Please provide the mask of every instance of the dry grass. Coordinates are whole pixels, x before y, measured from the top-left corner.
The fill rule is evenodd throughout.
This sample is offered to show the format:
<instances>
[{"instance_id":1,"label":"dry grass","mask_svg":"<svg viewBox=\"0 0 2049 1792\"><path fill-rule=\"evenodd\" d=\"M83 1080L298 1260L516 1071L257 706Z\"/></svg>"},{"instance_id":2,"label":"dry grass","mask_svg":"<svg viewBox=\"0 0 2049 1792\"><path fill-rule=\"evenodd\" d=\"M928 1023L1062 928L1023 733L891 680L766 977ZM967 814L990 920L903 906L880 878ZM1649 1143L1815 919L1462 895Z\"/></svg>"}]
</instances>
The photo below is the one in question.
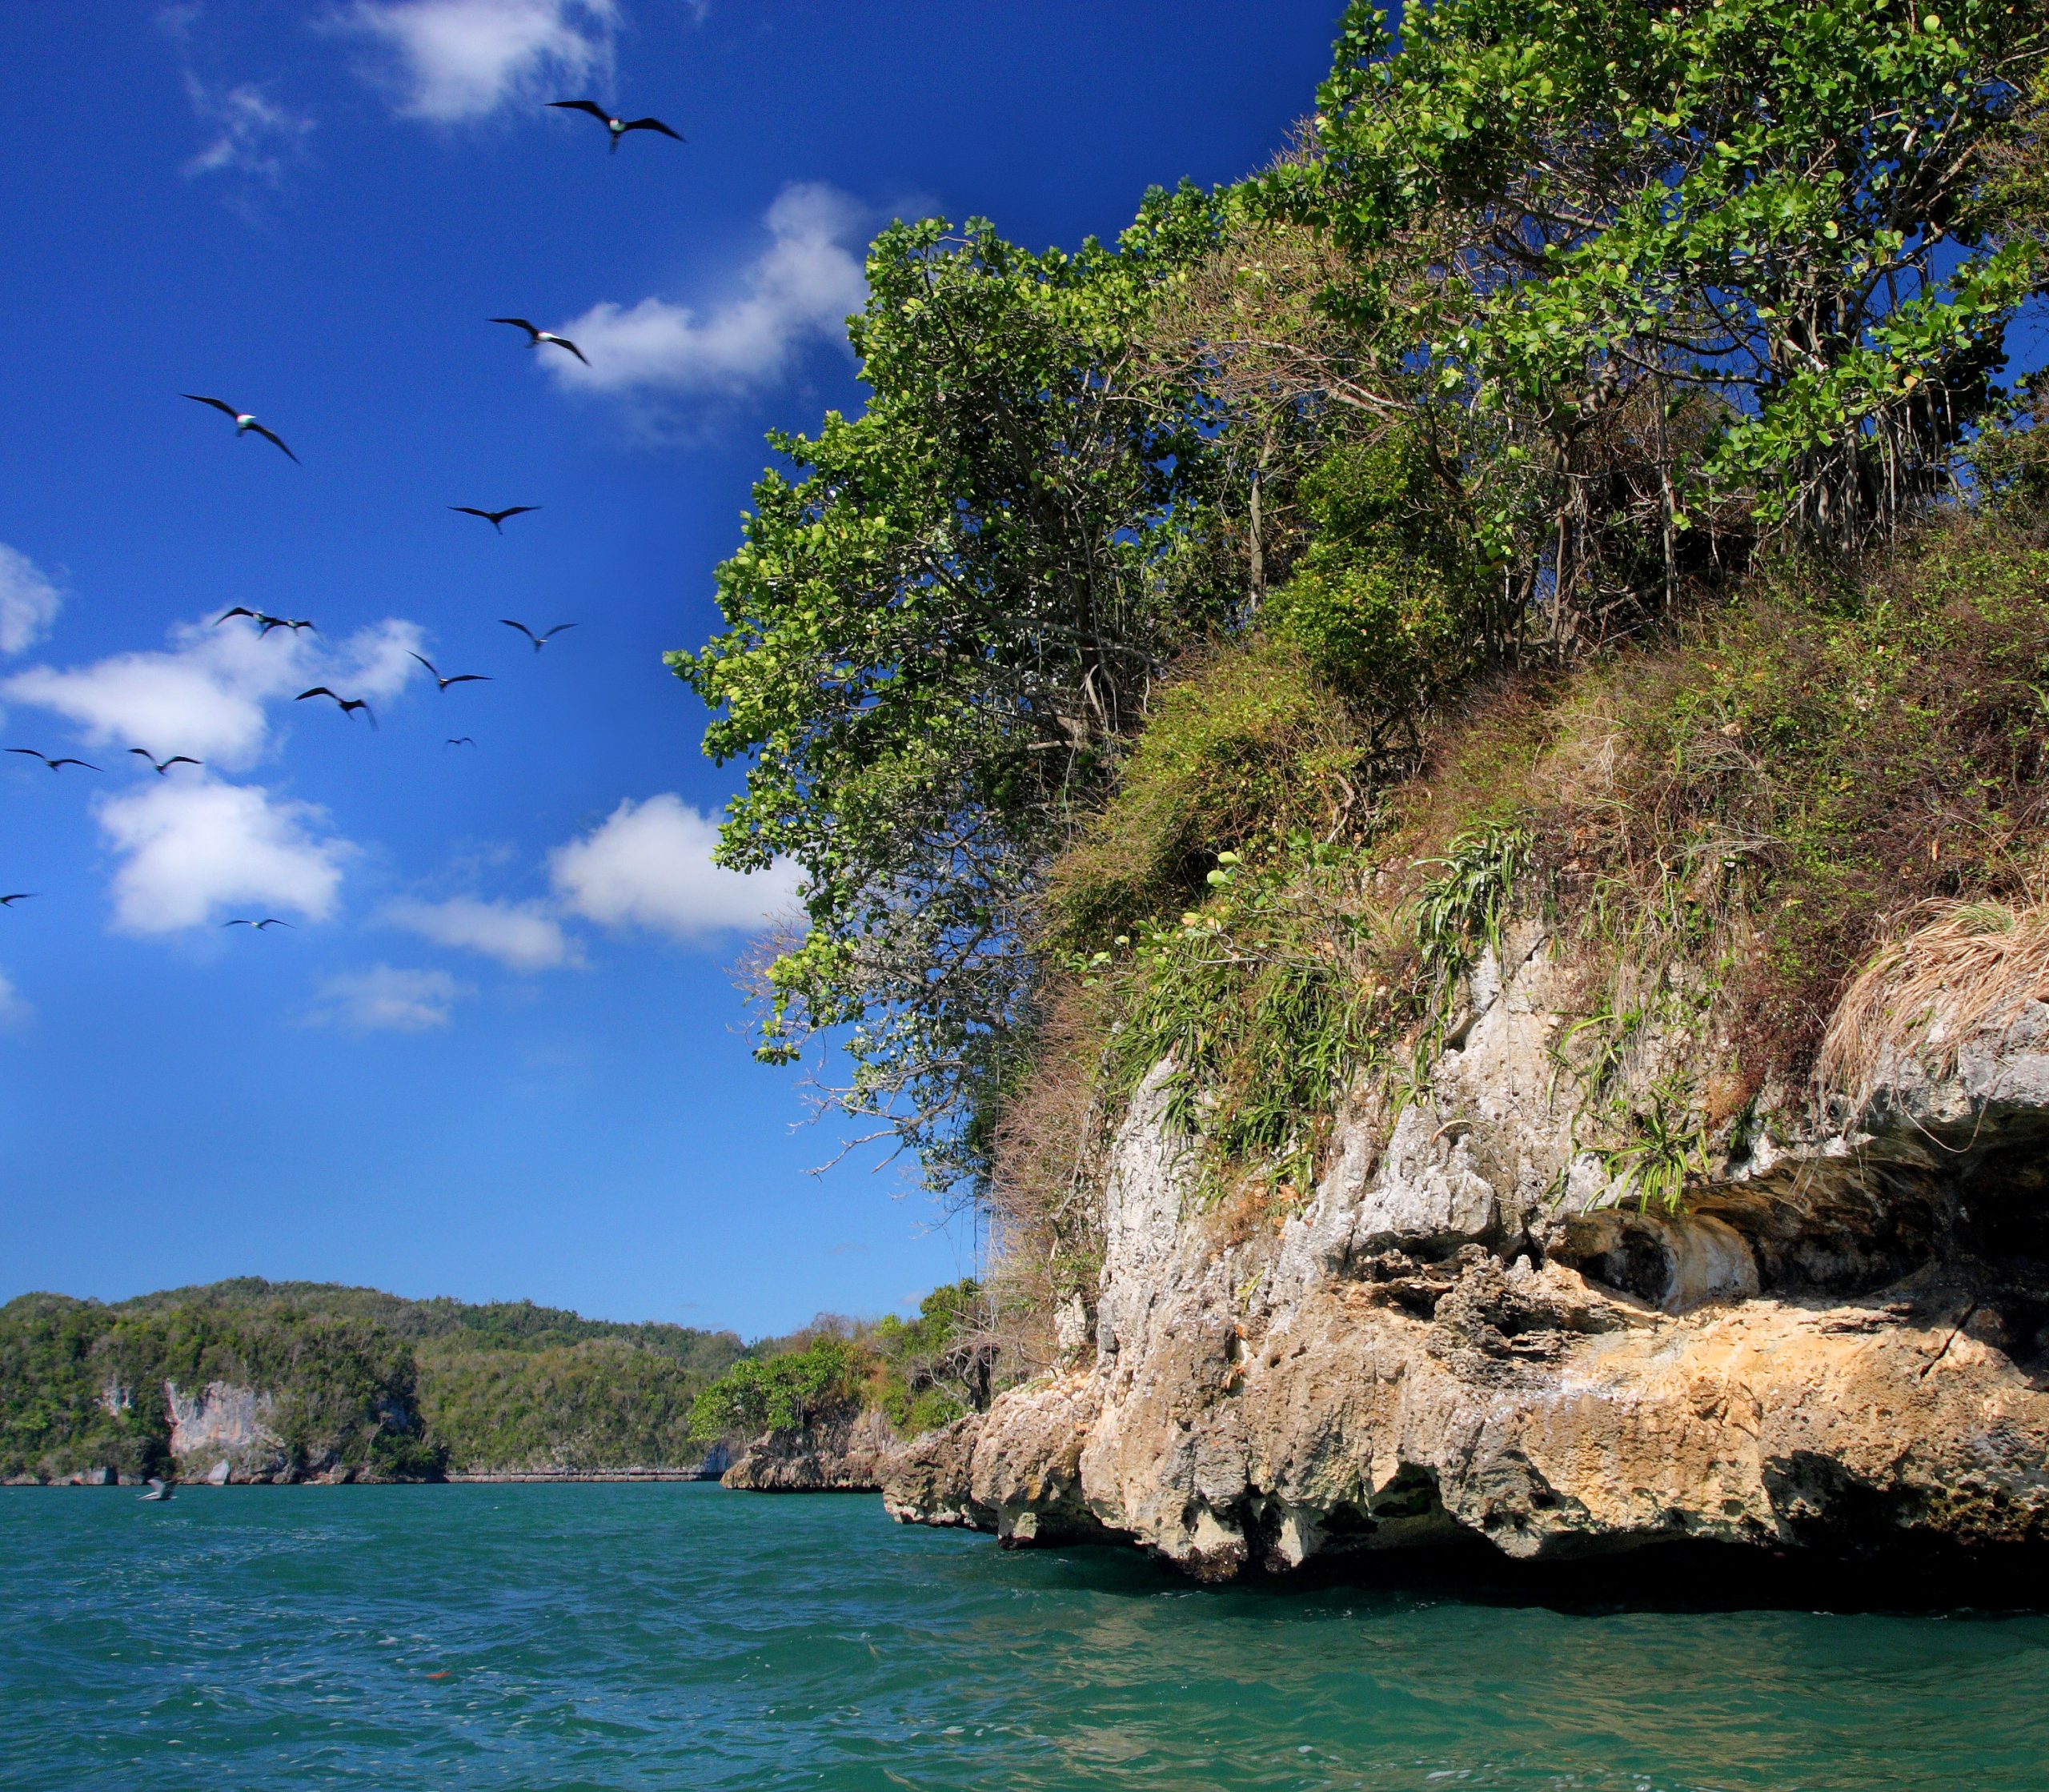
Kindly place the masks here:
<instances>
[{"instance_id":1,"label":"dry grass","mask_svg":"<svg viewBox=\"0 0 2049 1792\"><path fill-rule=\"evenodd\" d=\"M1989 902L1936 901L1918 904L1907 916L1920 924L1880 950L1851 984L1826 1031L1815 1070L1823 1098L1847 1097L1856 1112L1867 1108L1886 1064L1908 1054L1923 1056L1939 1074L1952 1069L1961 1044L1975 1034L2004 1028L2032 1000L2049 1000L2049 904L2039 901L2017 906Z\"/></svg>"}]
</instances>

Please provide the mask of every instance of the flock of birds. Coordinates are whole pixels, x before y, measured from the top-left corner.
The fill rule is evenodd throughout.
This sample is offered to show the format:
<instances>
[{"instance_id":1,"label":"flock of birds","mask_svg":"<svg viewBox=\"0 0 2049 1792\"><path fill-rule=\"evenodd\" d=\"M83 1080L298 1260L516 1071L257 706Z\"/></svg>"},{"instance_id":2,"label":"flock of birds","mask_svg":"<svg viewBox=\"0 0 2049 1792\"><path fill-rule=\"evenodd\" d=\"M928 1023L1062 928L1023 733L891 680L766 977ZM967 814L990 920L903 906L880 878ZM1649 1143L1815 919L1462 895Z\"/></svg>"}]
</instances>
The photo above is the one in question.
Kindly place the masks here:
<instances>
[{"instance_id":1,"label":"flock of birds","mask_svg":"<svg viewBox=\"0 0 2049 1792\"><path fill-rule=\"evenodd\" d=\"M650 116L627 121L611 114L595 102L587 98L547 102L548 108L586 114L605 126L614 154L625 135L637 130L657 133L680 142L688 141L661 120ZM296 465L303 465L284 439L254 415L217 396L185 392L180 396L223 414L235 423L237 439L252 434L271 443ZM320 632L312 620L278 616L237 604L215 619L216 628L237 618L248 619L263 639L276 630ZM531 349L551 347L566 351L587 367L590 362L575 343L522 318L507 316L487 320L522 330ZM361 713L374 730L377 716L366 699L343 696L323 684L299 693L294 702L323 698L334 703L346 718ZM449 505L450 511L487 521L501 536L506 520L537 511L540 506L519 504L494 510L469 505ZM51 756L32 747L9 747L7 753L34 758L56 774L70 766L98 773L102 768L74 756ZM578 625L573 622L561 622L540 632L514 619L501 618L501 623L526 638L537 655L559 635ZM491 681L488 675L460 673L444 676L427 657L415 651L411 656L422 664L443 694L458 684ZM160 760L144 748L134 747L129 753L143 758L160 777L180 764L202 768L202 760L179 752ZM294 924L276 916L235 917L223 922L223 928L247 927L255 932ZM34 892L0 894L0 908L34 898ZM475 738L466 735L446 740L447 748L476 747Z\"/></svg>"}]
</instances>

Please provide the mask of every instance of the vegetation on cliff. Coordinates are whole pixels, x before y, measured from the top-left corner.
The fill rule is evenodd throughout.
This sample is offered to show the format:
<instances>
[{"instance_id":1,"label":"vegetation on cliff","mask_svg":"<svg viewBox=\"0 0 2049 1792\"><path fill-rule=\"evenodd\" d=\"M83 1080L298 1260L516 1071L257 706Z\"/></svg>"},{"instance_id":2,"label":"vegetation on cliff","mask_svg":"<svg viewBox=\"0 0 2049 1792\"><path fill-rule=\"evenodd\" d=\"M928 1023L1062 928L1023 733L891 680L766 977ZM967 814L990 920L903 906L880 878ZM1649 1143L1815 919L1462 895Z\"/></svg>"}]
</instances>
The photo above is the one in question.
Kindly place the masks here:
<instances>
[{"instance_id":1,"label":"vegetation on cliff","mask_svg":"<svg viewBox=\"0 0 2049 1792\"><path fill-rule=\"evenodd\" d=\"M245 1278L108 1304L30 1294L0 1308L0 1474L58 1476L105 1465L130 1476L169 1469L172 1424L166 1384L189 1396L217 1381L262 1391L273 1401L267 1421L295 1471L315 1467L375 1478L427 1478L443 1473L692 1465L704 1453L689 1437L689 1414L700 1390L742 1354L738 1337L666 1325L615 1325L523 1302L474 1305L446 1299L414 1301L367 1289Z\"/></svg>"},{"instance_id":2,"label":"vegetation on cliff","mask_svg":"<svg viewBox=\"0 0 2049 1792\"><path fill-rule=\"evenodd\" d=\"M1349 7L1314 115L1271 169L1220 193L1153 194L1117 247L1029 256L981 225L900 227L878 240L854 342L873 397L764 481L743 549L720 574L729 631L676 667L717 709L708 748L752 764L722 851L737 866L786 853L808 874L808 928L764 969L764 1058L781 1061L820 1031L849 1042L848 1113L920 1152L930 1180L987 1199L1006 1251L998 1294L1045 1322L1089 1282L1098 1149L1138 1077L1169 1064L1171 1113L1202 1138L1213 1194L1260 1210L1303 1198L1340 1105L1368 1098L1396 1112L1457 1024L1461 980L1514 914L1542 910L1584 973L1585 1008L1559 1042L1558 1073L1581 1091L1584 1142L1642 1201L1679 1201L1709 1141L1773 1104L1832 1098L1815 1068L1838 999L1871 952L1958 904L1997 904L2018 939L2049 871L2049 619L2043 434L2009 363L2009 326L2049 285L2044 26L2039 10L2003 3L1438 0L1406 9L1398 38L1369 5ZM1618 1072L1650 1016L1694 1038L1693 1069L1624 1102Z\"/></svg>"}]
</instances>

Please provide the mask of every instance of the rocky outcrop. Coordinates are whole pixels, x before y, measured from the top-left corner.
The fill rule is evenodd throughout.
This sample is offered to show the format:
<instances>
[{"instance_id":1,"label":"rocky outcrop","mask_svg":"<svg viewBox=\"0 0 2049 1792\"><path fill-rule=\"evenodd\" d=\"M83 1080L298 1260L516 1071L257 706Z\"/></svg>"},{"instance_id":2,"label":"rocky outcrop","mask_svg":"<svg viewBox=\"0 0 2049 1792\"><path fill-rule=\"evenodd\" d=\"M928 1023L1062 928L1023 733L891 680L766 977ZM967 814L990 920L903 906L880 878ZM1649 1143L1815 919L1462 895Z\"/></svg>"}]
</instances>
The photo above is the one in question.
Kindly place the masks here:
<instances>
[{"instance_id":1,"label":"rocky outcrop","mask_svg":"<svg viewBox=\"0 0 2049 1792\"><path fill-rule=\"evenodd\" d=\"M902 1445L887 1416L876 1409L823 1419L808 1426L769 1433L750 1443L720 1479L728 1489L772 1492L874 1491L881 1485L884 1465Z\"/></svg>"},{"instance_id":2,"label":"rocky outcrop","mask_svg":"<svg viewBox=\"0 0 2049 1792\"><path fill-rule=\"evenodd\" d=\"M181 1391L175 1382L166 1382L165 1390L171 1421L170 1450L180 1479L219 1485L229 1482L265 1482L293 1477L289 1453L272 1424L276 1405L274 1396L254 1388L214 1381L196 1392Z\"/></svg>"},{"instance_id":3,"label":"rocky outcrop","mask_svg":"<svg viewBox=\"0 0 2049 1792\"><path fill-rule=\"evenodd\" d=\"M1340 1553L1483 1541L1512 1557L1548 1559L1686 1539L1850 1552L1903 1543L2028 1544L2049 1541L2049 1011L2035 1002L1943 1060L1892 1062L1855 1128L1722 1116L1706 1184L1671 1216L1622 1200L1615 1160L1580 1148L1566 973L1530 925L1478 968L1427 1088L1392 1118L1368 1101L1342 1125L1313 1199L1266 1226L1221 1228L1197 1209L1193 1150L1168 1127L1162 1072L1142 1085L1115 1140L1105 1193L1103 1263L1093 1341L1065 1374L1002 1395L990 1410L908 1446L890 1465L884 1500L900 1520L985 1529L1009 1543L1120 1538L1209 1578ZM1676 1024L1643 1033L1624 1072L1646 1089L1702 1044Z\"/></svg>"}]
</instances>

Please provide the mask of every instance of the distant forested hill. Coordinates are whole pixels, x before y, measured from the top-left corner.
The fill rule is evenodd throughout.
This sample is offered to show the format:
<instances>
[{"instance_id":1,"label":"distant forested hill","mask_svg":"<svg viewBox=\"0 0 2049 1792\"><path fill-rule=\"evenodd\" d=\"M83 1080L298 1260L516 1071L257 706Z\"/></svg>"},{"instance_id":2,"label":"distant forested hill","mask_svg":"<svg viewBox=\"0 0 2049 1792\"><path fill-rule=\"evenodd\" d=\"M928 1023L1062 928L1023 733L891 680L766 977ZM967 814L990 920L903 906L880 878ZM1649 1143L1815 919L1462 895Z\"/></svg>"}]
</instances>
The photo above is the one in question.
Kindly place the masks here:
<instances>
[{"instance_id":1,"label":"distant forested hill","mask_svg":"<svg viewBox=\"0 0 2049 1792\"><path fill-rule=\"evenodd\" d=\"M691 1410L700 1393L746 1353L738 1336L662 1324L611 1324L523 1301L474 1305L445 1298L415 1301L368 1289L243 1278L106 1304L39 1293L0 1306L0 1477L53 1479L104 1465L129 1477L172 1468L174 1416L166 1385L188 1398L213 1383L251 1390L266 1401L264 1425L281 1479L316 1473L371 1478L428 1478L443 1473L688 1467L704 1453L690 1437Z\"/></svg>"}]
</instances>

